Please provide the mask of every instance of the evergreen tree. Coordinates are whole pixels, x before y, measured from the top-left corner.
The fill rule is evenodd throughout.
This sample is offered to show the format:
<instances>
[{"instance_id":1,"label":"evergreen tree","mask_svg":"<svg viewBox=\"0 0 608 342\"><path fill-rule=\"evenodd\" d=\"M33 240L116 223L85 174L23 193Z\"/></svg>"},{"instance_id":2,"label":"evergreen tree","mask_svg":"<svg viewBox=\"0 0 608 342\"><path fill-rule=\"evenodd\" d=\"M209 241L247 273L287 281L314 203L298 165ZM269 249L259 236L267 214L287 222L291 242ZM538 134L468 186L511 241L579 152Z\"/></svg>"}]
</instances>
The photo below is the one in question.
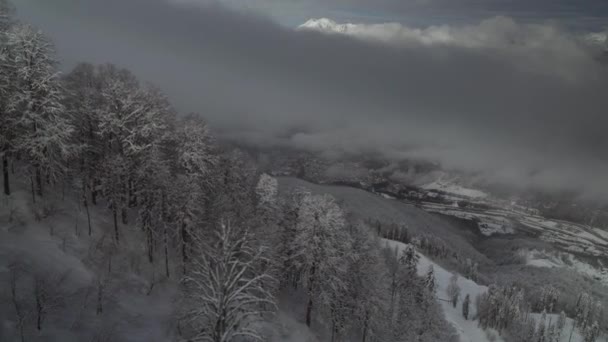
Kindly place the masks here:
<instances>
[{"instance_id":1,"label":"evergreen tree","mask_svg":"<svg viewBox=\"0 0 608 342\"><path fill-rule=\"evenodd\" d=\"M383 304L386 298L387 289L381 280L385 275L380 253L378 249L377 241L369 234L369 227L361 224L356 224L353 229L352 260L347 271L348 297L350 307L352 311L351 315L356 318L351 324L352 328L355 328L360 331L363 342L377 338L381 332L382 327L382 323L379 318L382 314Z\"/></svg>"},{"instance_id":2,"label":"evergreen tree","mask_svg":"<svg viewBox=\"0 0 608 342\"><path fill-rule=\"evenodd\" d=\"M600 330L599 325L597 321L594 321L593 323L589 325L583 330L583 334L584 342L595 342L599 336Z\"/></svg>"},{"instance_id":3,"label":"evergreen tree","mask_svg":"<svg viewBox=\"0 0 608 342\"><path fill-rule=\"evenodd\" d=\"M458 284L458 275L453 273L450 279L450 282L446 290L448 297L452 304L454 308L457 306L461 290Z\"/></svg>"},{"instance_id":4,"label":"evergreen tree","mask_svg":"<svg viewBox=\"0 0 608 342\"><path fill-rule=\"evenodd\" d=\"M468 320L469 316L470 299L470 295L468 294L467 294L462 304L462 313L465 320Z\"/></svg>"},{"instance_id":5,"label":"evergreen tree","mask_svg":"<svg viewBox=\"0 0 608 342\"><path fill-rule=\"evenodd\" d=\"M546 311L542 311L541 317L538 324L536 336L535 337L535 341L540 342L546 342L547 340L547 328L546 315L547 315Z\"/></svg>"},{"instance_id":6,"label":"evergreen tree","mask_svg":"<svg viewBox=\"0 0 608 342\"><path fill-rule=\"evenodd\" d=\"M560 340L563 333L563 330L566 324L567 317L564 311L561 311L556 324L556 330L557 334L556 338L558 342Z\"/></svg>"},{"instance_id":7,"label":"evergreen tree","mask_svg":"<svg viewBox=\"0 0 608 342\"><path fill-rule=\"evenodd\" d=\"M425 276L424 280L424 284L425 288L429 290L432 294L434 294L436 289L436 281L434 273L434 269L433 265L430 265Z\"/></svg>"}]
</instances>

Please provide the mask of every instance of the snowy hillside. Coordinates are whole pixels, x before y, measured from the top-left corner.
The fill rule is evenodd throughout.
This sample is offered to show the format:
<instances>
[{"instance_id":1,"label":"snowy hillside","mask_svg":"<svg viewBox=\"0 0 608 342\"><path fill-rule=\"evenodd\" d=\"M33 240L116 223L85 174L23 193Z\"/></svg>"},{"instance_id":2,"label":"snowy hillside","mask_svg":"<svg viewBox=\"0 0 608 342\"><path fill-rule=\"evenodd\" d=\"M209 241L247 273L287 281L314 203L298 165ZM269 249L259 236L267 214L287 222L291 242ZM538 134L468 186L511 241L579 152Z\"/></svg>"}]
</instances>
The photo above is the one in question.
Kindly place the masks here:
<instances>
[{"instance_id":1,"label":"snowy hillside","mask_svg":"<svg viewBox=\"0 0 608 342\"><path fill-rule=\"evenodd\" d=\"M12 303L9 284L15 279L17 284L16 298L22 311L29 312L24 323L29 326L34 316L34 287L30 284L35 278L44 282L57 302L48 308L42 330L34 333L26 330L27 341L60 341L64 342L90 340L121 340L123 336L131 336L131 341L165 341L169 338L170 318L174 310L176 283L163 277L161 270L150 266L142 258L136 257L142 248L136 229L124 230L123 248L117 250L106 232L112 232L111 216L103 210L91 210L92 235L88 237L86 213L72 196L41 199L34 205L28 192L21 190L14 192L10 198L2 197L0 209L0 285L0 298L4 299L3 303ZM13 304L0 306L0 341L17 341L17 327L14 320ZM40 219L36 219L44 211L48 212ZM19 189L28 189L24 183ZM138 271L129 271L132 266Z\"/></svg>"},{"instance_id":2,"label":"snowy hillside","mask_svg":"<svg viewBox=\"0 0 608 342\"><path fill-rule=\"evenodd\" d=\"M315 193L327 193L338 199L345 210L360 219L369 219L395 223L405 226L411 234L432 234L446 240L460 252L472 258L482 260L486 258L471 246L469 233L460 230L449 222L412 205L390 199L362 190L344 186L334 186L314 184L297 178L289 177L279 177L280 191L288 192L298 188L305 188Z\"/></svg>"},{"instance_id":3,"label":"snowy hillside","mask_svg":"<svg viewBox=\"0 0 608 342\"><path fill-rule=\"evenodd\" d=\"M445 269L422 254L418 253L420 257L418 267L418 274L422 276L426 273L432 264L437 284L437 297L444 311L446 318L456 329L460 336L461 342L480 342L503 341L496 331L489 329L487 332L480 328L477 321L471 319L465 320L462 315L462 299L455 308L446 300L447 296L446 293L450 279L453 274ZM469 294L473 300L479 295L486 292L489 289L459 275L458 280L458 284L461 289L461 298ZM584 338L576 328L573 329L573 320L568 317L559 341L562 342L583 342ZM391 248L396 249L400 252L406 248L406 244L397 241L382 239L382 243ZM551 314L547 316L546 324L557 321L559 315ZM476 313L476 309L473 303L470 308L470 317L475 317ZM596 342L603 342L607 341L606 337L600 337ZM532 314L532 317L538 320L540 319L540 314ZM569 337L572 332L572 338Z\"/></svg>"},{"instance_id":4,"label":"snowy hillside","mask_svg":"<svg viewBox=\"0 0 608 342\"><path fill-rule=\"evenodd\" d=\"M608 285L608 269L601 264L597 267L580 260L570 253L559 252L555 253L535 250L523 250L519 253L525 258L527 265L538 267L557 268L565 268L570 269L591 279L594 279L599 281L605 285Z\"/></svg>"},{"instance_id":5,"label":"snowy hillside","mask_svg":"<svg viewBox=\"0 0 608 342\"><path fill-rule=\"evenodd\" d=\"M447 321L451 323L458 332L462 342L490 342L487 332L480 328L476 320L465 320L462 314L462 303L460 302L455 309L450 302L439 300L445 314ZM423 255L419 253L420 259L419 258L418 271L419 275L424 275L428 270L429 266L433 265L437 284L437 297L441 299L447 298L446 292L452 273L446 270ZM462 290L461 297L464 298L468 293L473 301L478 295L487 291L487 287L479 285L472 281L462 277L458 277L458 284ZM382 243L386 244L391 248L396 249L400 252L406 248L406 245L400 242L384 239L383 238ZM470 317L475 317L475 306L473 303L470 308ZM496 332L490 330L489 335L497 336ZM495 341L503 341L499 336Z\"/></svg>"},{"instance_id":6,"label":"snowy hillside","mask_svg":"<svg viewBox=\"0 0 608 342\"><path fill-rule=\"evenodd\" d=\"M27 184L14 182L16 189L9 198L0 194L0 304L0 342L19 341L11 292L11 281L16 278L16 297L21 310L26 314L24 321L26 341L58 341L63 342L102 341L161 342L174 341L174 319L177 309L179 276L172 276L178 272L178 265L170 264L171 277L167 278L160 263L151 265L146 261L142 233L131 225L121 225L121 244L119 249L114 244L110 233L113 231L111 215L102 206L91 208L92 236L88 235L86 210L72 193L40 199L33 205ZM317 338L306 325L296 319L292 307L286 306L265 324L263 330L270 342L318 342ZM41 331L35 330L35 278L48 286L47 293L53 297L53 303L47 307Z\"/></svg>"}]
</instances>

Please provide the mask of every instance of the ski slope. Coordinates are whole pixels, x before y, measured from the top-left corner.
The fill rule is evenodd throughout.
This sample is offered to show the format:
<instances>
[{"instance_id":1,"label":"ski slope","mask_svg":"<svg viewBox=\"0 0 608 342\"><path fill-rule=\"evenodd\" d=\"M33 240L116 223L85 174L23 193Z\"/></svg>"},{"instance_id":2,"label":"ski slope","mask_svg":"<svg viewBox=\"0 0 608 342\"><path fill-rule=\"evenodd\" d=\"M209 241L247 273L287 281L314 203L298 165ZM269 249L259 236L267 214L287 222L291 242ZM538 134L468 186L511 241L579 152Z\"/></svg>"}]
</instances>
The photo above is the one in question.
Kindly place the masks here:
<instances>
[{"instance_id":1,"label":"ski slope","mask_svg":"<svg viewBox=\"0 0 608 342\"><path fill-rule=\"evenodd\" d=\"M487 291L487 287L480 285L469 279L464 278L459 275L458 284L461 289L461 298L456 308L453 307L451 303L447 302L447 296L446 292L452 273L446 270L422 254L418 253L420 257L417 271L420 276L425 275L428 270L429 266L433 265L437 286L436 294L445 314L446 320L451 323L458 332L461 342L488 342L492 341L496 342L505 341L492 329L484 330L479 327L476 320L465 320L462 314L462 301L468 293L471 299L471 304L469 312L469 317L475 317L476 313L476 308L474 303L476 296L481 294ZM583 337L575 327L573 330L573 320L568 317L559 342L580 342L584 341ZM393 249L397 249L400 253L407 245L397 241L382 239L383 244ZM556 322L559 316L555 314L549 314L547 318L546 322ZM595 341L598 342L607 342L607 338L602 336ZM541 315L533 312L532 317L539 321ZM488 334L495 336L495 339L490 339Z\"/></svg>"},{"instance_id":2,"label":"ski slope","mask_svg":"<svg viewBox=\"0 0 608 342\"><path fill-rule=\"evenodd\" d=\"M495 342L499 342L503 341L496 332L489 329L487 332L479 327L477 321L471 320L465 320L462 315L462 299L454 309L451 303L443 300L439 300L445 314L447 321L452 324L457 331L461 342L489 342L488 333L496 336ZM446 270L423 255L418 253L420 257L418 265L418 275L425 275L430 265L433 265L437 284L437 297L441 299L447 299L446 290L450 280L452 273ZM476 296L487 291L487 287L479 285L471 280L459 276L458 283L461 289L461 298L463 299L469 293L471 300L469 318L476 316L476 309L474 303ZM392 240L382 239L382 243L393 249L397 249L400 253L406 246L406 244Z\"/></svg>"}]
</instances>

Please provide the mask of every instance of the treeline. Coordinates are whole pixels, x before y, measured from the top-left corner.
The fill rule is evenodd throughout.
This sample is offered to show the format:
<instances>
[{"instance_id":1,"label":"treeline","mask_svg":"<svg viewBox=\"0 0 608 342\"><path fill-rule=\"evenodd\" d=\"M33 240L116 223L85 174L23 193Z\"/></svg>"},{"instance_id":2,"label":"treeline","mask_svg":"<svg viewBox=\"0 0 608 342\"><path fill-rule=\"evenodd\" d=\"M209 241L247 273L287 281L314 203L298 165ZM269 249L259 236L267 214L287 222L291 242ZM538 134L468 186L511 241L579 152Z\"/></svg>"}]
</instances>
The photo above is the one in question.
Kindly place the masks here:
<instances>
[{"instance_id":1,"label":"treeline","mask_svg":"<svg viewBox=\"0 0 608 342\"><path fill-rule=\"evenodd\" d=\"M142 83L129 71L110 64L102 65L80 64L65 76L60 75L52 42L36 28L13 20L12 7L4 0L0 0L0 147L3 169L3 193L10 199L15 187L14 179L27 180L32 202L41 210L61 192L76 196L86 215L88 236L110 235L112 241L106 268L111 271L113 254L129 247L125 240L137 236L143 238L145 257L150 264L162 266L165 278L179 280L182 298L176 319L176 338L189 340L234 341L243 338L263 339L258 322L277 310L278 293L304 294L306 298L304 321L328 331L333 342L355 337L362 341L449 341L456 334L445 321L435 298L433 272L424 279L417 276L415 251L409 249L401 253L381 246L376 235L363 223L349 222L333 197L298 191L280 198L277 180L260 172L251 158L239 151L223 147L214 140L204 120L197 114L180 116L159 89ZM92 217L93 208L106 210L111 219L112 232L100 232ZM103 300L109 290L100 280L97 289L97 315L104 311ZM25 318L18 314L17 320L24 341ZM20 312L16 286L13 292L16 313ZM44 329L40 319L38 330Z\"/></svg>"},{"instance_id":2,"label":"treeline","mask_svg":"<svg viewBox=\"0 0 608 342\"><path fill-rule=\"evenodd\" d=\"M377 220L372 220L368 218L365 222L374 228L379 236L388 239L402 242L406 244L412 244L427 256L437 260L448 262L462 275L474 281L479 282L481 277L479 270L479 263L457 251L446 243L442 238L429 234L422 234L414 235L404 226L393 223L384 223Z\"/></svg>"},{"instance_id":3,"label":"treeline","mask_svg":"<svg viewBox=\"0 0 608 342\"><path fill-rule=\"evenodd\" d=\"M526 302L524 291L516 286L502 287L495 285L491 285L486 293L476 297L477 315L480 325L485 328L493 328L497 330L510 342L558 342L567 336L568 340L572 340L575 327L583 337L583 342L595 342L601 334L601 323L604 318L603 306L586 293L580 294L574 309L575 315L571 326L566 330L567 317L565 311L555 312L560 294L554 287L548 285L540 289L535 300L530 303ZM540 312L540 314L532 314L531 311Z\"/></svg>"}]
</instances>

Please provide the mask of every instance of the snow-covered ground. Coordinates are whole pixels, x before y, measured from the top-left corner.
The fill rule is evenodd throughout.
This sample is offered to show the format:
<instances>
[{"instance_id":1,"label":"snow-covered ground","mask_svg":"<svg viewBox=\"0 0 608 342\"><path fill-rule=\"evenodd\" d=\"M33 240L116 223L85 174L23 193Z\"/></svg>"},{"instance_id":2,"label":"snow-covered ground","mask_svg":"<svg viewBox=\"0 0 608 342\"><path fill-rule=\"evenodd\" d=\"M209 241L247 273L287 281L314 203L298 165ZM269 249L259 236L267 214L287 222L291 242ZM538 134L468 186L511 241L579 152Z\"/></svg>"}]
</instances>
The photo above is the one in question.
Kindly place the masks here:
<instances>
[{"instance_id":1,"label":"snow-covered ground","mask_svg":"<svg viewBox=\"0 0 608 342\"><path fill-rule=\"evenodd\" d=\"M47 199L38 199L36 205L32 204L30 193L14 182L16 190L9 199L0 194L0 303L0 341L19 341L16 330L14 307L9 290L10 279L14 276L18 279L17 297L21 309L28 313L25 329L25 341L123 341L127 335L130 341L160 342L169 340L172 330L170 317L174 314L177 282L164 279L160 270L155 271L143 260L135 259L136 251L140 250L140 239L125 239L129 235L137 230L122 226L123 239L120 251L109 250L111 238L103 232L111 232L111 217L102 205L91 209L93 232L92 236L88 237L85 211L69 193L63 201L60 195L47 194ZM35 318L33 288L32 281L37 277L44 279L50 290L61 304L49 309L41 331L35 330ZM103 312L96 313L98 283L103 283ZM44 207L53 215L35 220ZM66 281L54 283L53 278L65 276ZM128 269L136 264L139 272ZM155 283L154 288L150 291L153 278Z\"/></svg>"},{"instance_id":2,"label":"snow-covered ground","mask_svg":"<svg viewBox=\"0 0 608 342\"><path fill-rule=\"evenodd\" d=\"M89 341L107 341L162 342L175 340L175 316L179 309L178 281L179 277L178 265L172 264L171 278L167 279L159 261L154 268L148 263L139 230L131 225L120 225L121 239L119 249L111 249L113 227L111 216L103 204L91 208L92 236L88 236L86 212L83 206L78 204L77 196L67 193L64 200L58 195L47 194L48 198L33 205L26 185L14 181L14 192L9 199L0 193L0 341L5 342L19 341L13 304L10 293L10 279L14 274L11 270L16 263L20 265L17 293L20 305L28 314L25 329L25 341L50 341L72 342ZM282 307L280 311L265 323L268 342L316 342L320 341L302 321L297 319L291 307ZM67 279L54 289L61 293L62 305L49 310L41 331L36 331L34 310L35 306L32 284L33 277L42 275L65 275ZM96 313L99 281L104 284L102 313ZM53 208L53 215L36 221L36 214L44 207Z\"/></svg>"},{"instance_id":3,"label":"snow-covered ground","mask_svg":"<svg viewBox=\"0 0 608 342\"><path fill-rule=\"evenodd\" d=\"M566 323L560 335L559 342L583 342L584 340L583 336L580 334L579 330L573 327L574 323L573 319L567 318ZM548 327L550 323L555 324L559 318L559 315L555 314L548 314L546 317L546 326ZM541 314L535 313L530 315L539 322L540 320ZM606 337L601 336L593 342L606 342Z\"/></svg>"},{"instance_id":4,"label":"snow-covered ground","mask_svg":"<svg viewBox=\"0 0 608 342\"><path fill-rule=\"evenodd\" d=\"M424 203L423 207L426 211L438 213L459 218L466 220L477 220L480 233L485 236L491 236L497 234L512 234L515 232L512 221L505 216L498 214L491 214L481 213L477 211L469 211L465 209L462 209L457 206L448 206L440 204L430 203Z\"/></svg>"},{"instance_id":5,"label":"snow-covered ground","mask_svg":"<svg viewBox=\"0 0 608 342\"><path fill-rule=\"evenodd\" d=\"M436 190L455 195L474 199L485 198L489 195L482 191L464 187L454 183L440 180L438 180L431 183L426 184L421 187L426 190Z\"/></svg>"},{"instance_id":6,"label":"snow-covered ground","mask_svg":"<svg viewBox=\"0 0 608 342\"><path fill-rule=\"evenodd\" d=\"M544 251L532 250L523 250L518 253L526 258L526 264L537 267L558 268L567 268L577 272L583 275L599 281L608 286L608 269L604 267L595 267L578 259L573 255L569 253L553 253Z\"/></svg>"},{"instance_id":7,"label":"snow-covered ground","mask_svg":"<svg viewBox=\"0 0 608 342\"><path fill-rule=\"evenodd\" d=\"M469 279L459 276L458 279L458 284L461 289L461 299L455 309L450 302L445 301L447 297L446 291L453 273L451 273L422 254L418 253L420 257L418 268L418 275L425 275L430 265L433 265L437 285L437 298L443 309L445 314L446 320L452 324L459 334L461 342L488 342L492 341L499 342L503 340L496 331L490 329L486 331L480 328L476 320L465 320L462 314L462 299L469 293L471 300L470 313L469 317L475 317L476 313L476 308L474 303L475 297L487 291L487 287L480 285ZM573 320L568 318L560 338L560 342L582 342L583 338L576 328L572 330ZM564 264L554 260L550 260L534 259L534 254L530 253L530 264L535 266L560 267ZM398 249L400 252L407 246L403 243L383 238L381 243L394 249ZM557 321L559 315L547 315L547 319L546 323ZM606 337L600 337L596 342L606 342ZM541 314L531 314L535 319L539 320ZM584 265L589 265L580 262L572 267L578 267ZM570 334L572 331L572 338L570 341ZM495 336L493 340L489 335Z\"/></svg>"},{"instance_id":8,"label":"snow-covered ground","mask_svg":"<svg viewBox=\"0 0 608 342\"><path fill-rule=\"evenodd\" d=\"M474 220L478 222L479 230L482 235L489 236L499 234L511 234L521 227L539 234L540 239L552 243L561 248L568 251L587 254L591 256L597 256L608 255L608 232L594 227L567 221L550 219L523 211L497 208L485 210L481 209L455 206L451 204L424 202L420 206L426 211L456 217L466 220Z\"/></svg>"},{"instance_id":9,"label":"snow-covered ground","mask_svg":"<svg viewBox=\"0 0 608 342\"><path fill-rule=\"evenodd\" d=\"M496 336L495 342L503 341L496 332L491 330L487 331L480 328L477 321L470 319L466 321L462 315L462 300L455 309L450 302L439 300L445 314L447 321L452 324L458 332L461 342L489 342L488 333L492 335ZM430 265L433 265L437 284L437 297L443 299L447 299L446 292L452 273L446 270L423 255L419 253L420 258L418 268L418 273L422 275L426 274ZM477 314L474 302L476 296L487 291L487 286L479 285L471 280L459 276L458 283L461 289L461 298L463 299L469 293L471 300L470 313L469 317L473 317ZM382 243L387 245L391 248L396 249L400 252L407 246L403 243L391 240L383 239Z\"/></svg>"}]
</instances>

